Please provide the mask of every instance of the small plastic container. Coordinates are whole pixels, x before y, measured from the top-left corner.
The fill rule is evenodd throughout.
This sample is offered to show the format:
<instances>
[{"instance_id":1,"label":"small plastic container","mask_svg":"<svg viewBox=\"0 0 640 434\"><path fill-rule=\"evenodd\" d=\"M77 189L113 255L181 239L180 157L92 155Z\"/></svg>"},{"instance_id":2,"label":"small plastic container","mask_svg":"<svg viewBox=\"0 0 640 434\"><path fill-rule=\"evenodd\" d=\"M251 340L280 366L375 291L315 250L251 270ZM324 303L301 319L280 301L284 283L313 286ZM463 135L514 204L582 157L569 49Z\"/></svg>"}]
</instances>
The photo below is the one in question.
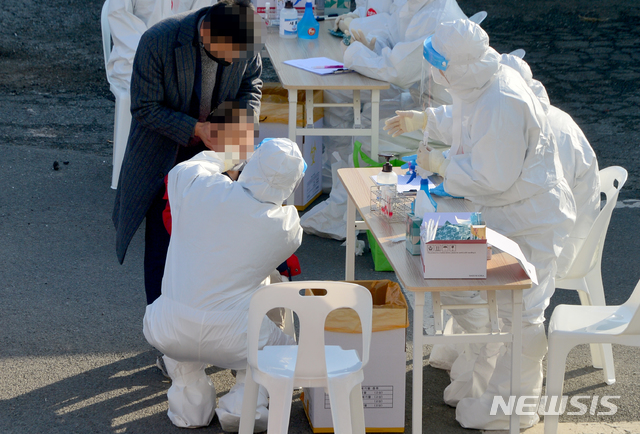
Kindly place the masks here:
<instances>
[{"instance_id":1,"label":"small plastic container","mask_svg":"<svg viewBox=\"0 0 640 434\"><path fill-rule=\"evenodd\" d=\"M265 23L268 28L271 24L270 9L270 2L266 2L265 5L265 11L262 17L265 22Z\"/></svg>"},{"instance_id":2,"label":"small plastic container","mask_svg":"<svg viewBox=\"0 0 640 434\"><path fill-rule=\"evenodd\" d=\"M393 217L394 210L393 207L397 194L397 174L393 172L393 168L389 160L394 156L389 154L380 154L380 156L387 159L386 163L383 166L381 172L379 172L376 179L381 188L381 206L380 208L383 214L388 217Z\"/></svg>"},{"instance_id":3,"label":"small plastic container","mask_svg":"<svg viewBox=\"0 0 640 434\"><path fill-rule=\"evenodd\" d=\"M315 18L313 14L313 5L312 0L307 0L305 6L305 11L302 18L299 22L297 28L298 38L303 39L317 39L319 35L319 23Z\"/></svg>"},{"instance_id":4,"label":"small plastic container","mask_svg":"<svg viewBox=\"0 0 640 434\"><path fill-rule=\"evenodd\" d=\"M280 37L285 38L297 38L298 34L297 32L298 18L298 14L291 0L287 0L285 7L281 10L280 15L280 20L279 33Z\"/></svg>"}]
</instances>

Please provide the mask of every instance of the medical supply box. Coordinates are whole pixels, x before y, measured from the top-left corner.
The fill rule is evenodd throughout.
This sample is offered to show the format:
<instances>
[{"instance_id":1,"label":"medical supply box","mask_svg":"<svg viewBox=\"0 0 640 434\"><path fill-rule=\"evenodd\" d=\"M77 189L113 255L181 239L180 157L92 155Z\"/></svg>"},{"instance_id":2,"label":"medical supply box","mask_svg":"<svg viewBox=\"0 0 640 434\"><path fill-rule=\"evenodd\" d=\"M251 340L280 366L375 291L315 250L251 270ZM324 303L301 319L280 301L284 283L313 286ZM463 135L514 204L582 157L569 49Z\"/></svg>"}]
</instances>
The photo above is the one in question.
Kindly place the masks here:
<instances>
[{"instance_id":1,"label":"medical supply box","mask_svg":"<svg viewBox=\"0 0 640 434\"><path fill-rule=\"evenodd\" d=\"M486 279L487 267L487 239L453 240L434 240L426 242L422 239L420 243L420 252L423 275L425 279ZM440 228L448 221L454 223L457 219L468 220L471 213L460 212L458 213L426 213L423 217L422 228L425 228L430 220L437 221Z\"/></svg>"},{"instance_id":2,"label":"medical supply box","mask_svg":"<svg viewBox=\"0 0 640 434\"><path fill-rule=\"evenodd\" d=\"M377 281L356 281L352 282L363 286L371 291L373 299L373 321L369 359L364 369L364 378L362 388L366 432L404 432L405 428L406 338L406 327L408 327L407 304L398 283L387 280ZM355 349L361 353L362 339L359 318L353 309L341 309L330 313L325 323L325 345L338 345L345 349ZM313 432L318 433L334 433L329 397L322 388L305 388L301 399Z\"/></svg>"},{"instance_id":3,"label":"medical supply box","mask_svg":"<svg viewBox=\"0 0 640 434\"><path fill-rule=\"evenodd\" d=\"M288 138L289 105L288 100L288 91L278 83L264 83L262 91L259 132L256 144L261 142L265 138ZM303 210L322 194L322 159L323 149L321 136L297 136L296 141L307 164L307 169L303 178L293 195L293 204L299 210ZM303 104L305 100L305 91L301 90L298 94L298 100L296 118L296 128L303 128ZM315 108L313 118L313 128L323 128L323 108ZM323 103L323 91L314 91L314 103Z\"/></svg>"}]
</instances>

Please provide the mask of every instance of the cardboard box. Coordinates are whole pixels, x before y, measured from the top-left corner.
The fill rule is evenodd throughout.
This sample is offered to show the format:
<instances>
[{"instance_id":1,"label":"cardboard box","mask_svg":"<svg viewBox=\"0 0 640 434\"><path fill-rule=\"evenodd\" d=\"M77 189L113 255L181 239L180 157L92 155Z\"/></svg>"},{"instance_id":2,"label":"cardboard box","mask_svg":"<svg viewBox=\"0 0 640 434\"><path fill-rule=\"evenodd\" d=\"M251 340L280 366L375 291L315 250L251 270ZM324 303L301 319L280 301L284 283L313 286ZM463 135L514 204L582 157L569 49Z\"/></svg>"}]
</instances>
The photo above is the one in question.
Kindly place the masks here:
<instances>
[{"instance_id":1,"label":"cardboard box","mask_svg":"<svg viewBox=\"0 0 640 434\"><path fill-rule=\"evenodd\" d=\"M482 240L436 240L425 242L421 239L420 252L424 278L435 279L477 279L486 278L487 264L487 239ZM430 219L439 221L438 226L444 225L447 220L453 223L452 218L457 217L464 220L469 220L470 213L426 213L423 218L423 228Z\"/></svg>"},{"instance_id":2,"label":"cardboard box","mask_svg":"<svg viewBox=\"0 0 640 434\"><path fill-rule=\"evenodd\" d=\"M382 302L374 295L373 331L371 341L369 361L364 370L364 380L362 385L366 432L404 432L405 421L406 329L408 325L406 302L398 286L399 302L405 306L381 306ZM318 433L332 433L333 429L329 398L323 388L304 388L303 404L313 432ZM355 349L360 352L362 339L361 334L329 331L325 331L325 344L330 345L338 345L345 349ZM370 289L374 281L357 281L355 282ZM382 321L384 328L397 327L389 330L375 331ZM331 316L328 317L326 327L330 328ZM355 312L351 311L356 318Z\"/></svg>"},{"instance_id":3,"label":"cardboard box","mask_svg":"<svg viewBox=\"0 0 640 434\"><path fill-rule=\"evenodd\" d=\"M323 151L322 136L297 136L296 141L307 164L307 169L301 183L293 194L293 203L298 210L303 210L322 194L322 155ZM288 92L278 83L265 83L262 92L259 133L256 144L266 138L288 138L288 115L289 111L288 98ZM305 100L305 91L298 91L298 101L296 117L297 121L297 127L303 127L304 118L303 104ZM314 128L323 128L323 111L320 107L314 110ZM314 91L314 103L323 103L323 91Z\"/></svg>"}]
</instances>

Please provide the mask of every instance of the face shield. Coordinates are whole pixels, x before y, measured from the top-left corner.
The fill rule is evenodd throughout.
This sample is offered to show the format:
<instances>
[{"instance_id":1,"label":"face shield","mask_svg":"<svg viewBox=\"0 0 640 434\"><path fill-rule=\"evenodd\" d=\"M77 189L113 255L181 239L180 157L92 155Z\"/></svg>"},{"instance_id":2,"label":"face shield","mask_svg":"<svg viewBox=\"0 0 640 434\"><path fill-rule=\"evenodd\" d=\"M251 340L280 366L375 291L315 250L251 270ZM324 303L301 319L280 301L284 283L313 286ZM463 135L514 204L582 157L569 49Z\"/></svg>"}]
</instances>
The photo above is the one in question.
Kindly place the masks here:
<instances>
[{"instance_id":1,"label":"face shield","mask_svg":"<svg viewBox=\"0 0 640 434\"><path fill-rule=\"evenodd\" d=\"M423 45L423 50L422 71L420 89L420 103L423 110L433 105L431 101L433 82L446 88L450 86L444 74L443 76L441 72L446 70L449 62L433 48L431 35L425 41Z\"/></svg>"}]
</instances>

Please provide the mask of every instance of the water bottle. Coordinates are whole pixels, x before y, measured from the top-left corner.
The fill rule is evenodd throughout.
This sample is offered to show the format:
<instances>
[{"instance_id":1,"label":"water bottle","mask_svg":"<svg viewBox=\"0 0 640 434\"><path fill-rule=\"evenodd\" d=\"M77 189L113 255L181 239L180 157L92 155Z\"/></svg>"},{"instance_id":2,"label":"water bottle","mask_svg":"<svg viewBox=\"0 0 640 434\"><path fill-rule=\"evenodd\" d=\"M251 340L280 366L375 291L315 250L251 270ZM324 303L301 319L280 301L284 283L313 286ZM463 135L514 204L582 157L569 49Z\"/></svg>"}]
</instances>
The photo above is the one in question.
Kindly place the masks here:
<instances>
[{"instance_id":1,"label":"water bottle","mask_svg":"<svg viewBox=\"0 0 640 434\"><path fill-rule=\"evenodd\" d=\"M279 33L280 37L285 38L296 38L298 34L297 32L298 18L298 14L291 0L287 0L285 6L282 10L280 14L280 26Z\"/></svg>"},{"instance_id":2,"label":"water bottle","mask_svg":"<svg viewBox=\"0 0 640 434\"><path fill-rule=\"evenodd\" d=\"M313 5L312 0L307 0L305 6L305 10L304 14L302 18L299 22L297 28L298 37L301 39L317 39L319 34L319 23L315 18L313 14Z\"/></svg>"}]
</instances>

